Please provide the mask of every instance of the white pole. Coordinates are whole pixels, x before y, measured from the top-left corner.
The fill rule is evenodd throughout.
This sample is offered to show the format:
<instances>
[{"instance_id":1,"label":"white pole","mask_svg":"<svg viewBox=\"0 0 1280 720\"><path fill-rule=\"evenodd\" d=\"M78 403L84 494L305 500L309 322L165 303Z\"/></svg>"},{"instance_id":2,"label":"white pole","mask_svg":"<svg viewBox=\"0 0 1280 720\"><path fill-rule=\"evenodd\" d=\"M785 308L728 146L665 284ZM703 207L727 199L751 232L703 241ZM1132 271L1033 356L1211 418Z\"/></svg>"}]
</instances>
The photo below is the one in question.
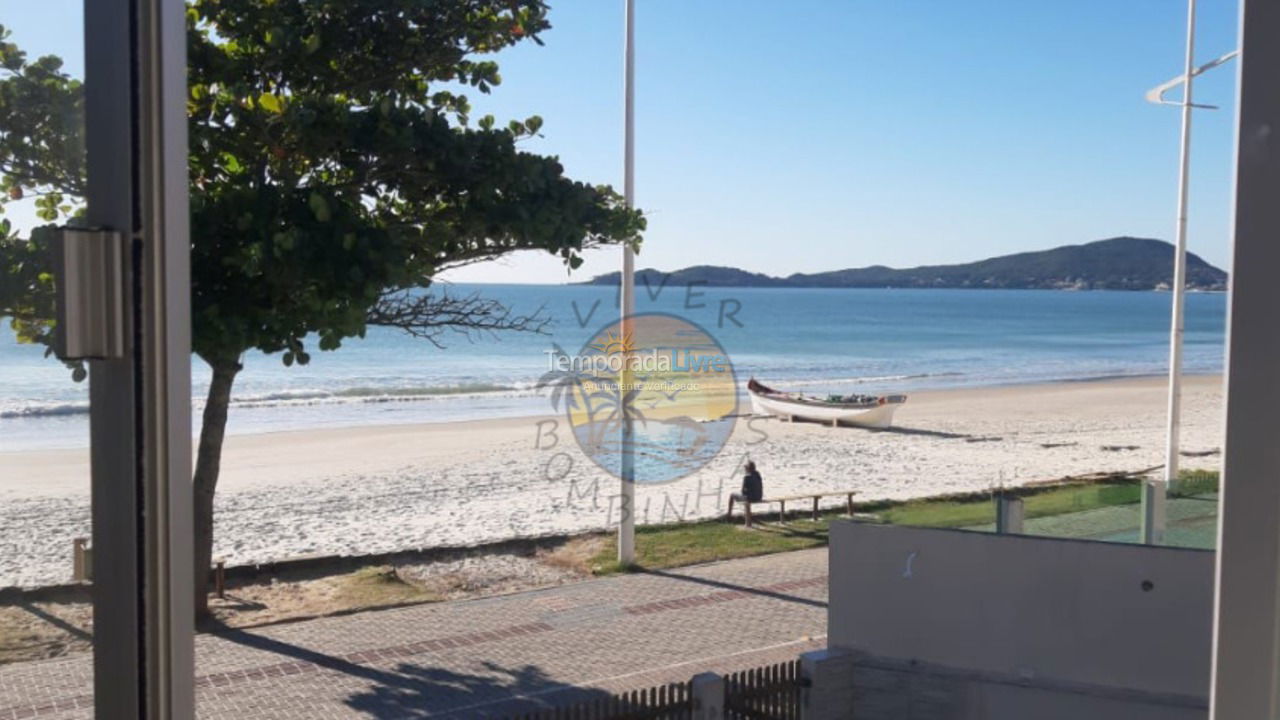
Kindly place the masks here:
<instances>
[{"instance_id":1,"label":"white pole","mask_svg":"<svg viewBox=\"0 0 1280 720\"><path fill-rule=\"evenodd\" d=\"M1191 128L1193 104L1194 43L1196 0L1188 0L1185 70L1183 82L1184 93L1181 109L1180 159L1173 286L1173 300L1170 341L1169 385L1165 468L1162 481L1151 489L1151 505L1144 515L1143 542L1150 544L1163 543L1165 524L1164 500L1168 490L1177 479L1179 463L1182 355L1186 274L1188 195Z\"/></svg>"},{"instance_id":2,"label":"white pole","mask_svg":"<svg viewBox=\"0 0 1280 720\"><path fill-rule=\"evenodd\" d=\"M634 428L630 412L624 407L623 416L620 474L620 511L618 537L618 562L623 565L633 564L635 559L634 535L635 515L635 460L633 442ZM624 200L628 207L634 207L634 0L625 0L624 86ZM631 333L631 317L635 311L634 284L634 252L628 244L623 246L620 307L621 317L621 334L628 339ZM620 377L619 397L626 397L631 375L624 363L624 370Z\"/></svg>"}]
</instances>

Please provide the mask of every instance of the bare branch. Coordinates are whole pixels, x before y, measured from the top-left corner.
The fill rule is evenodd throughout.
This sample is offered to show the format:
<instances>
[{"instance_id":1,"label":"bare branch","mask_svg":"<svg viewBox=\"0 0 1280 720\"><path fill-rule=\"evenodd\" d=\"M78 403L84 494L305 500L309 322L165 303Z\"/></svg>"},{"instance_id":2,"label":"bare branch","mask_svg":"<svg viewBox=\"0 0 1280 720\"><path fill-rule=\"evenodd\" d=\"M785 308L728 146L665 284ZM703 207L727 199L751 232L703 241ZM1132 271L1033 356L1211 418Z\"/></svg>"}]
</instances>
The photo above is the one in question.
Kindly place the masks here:
<instances>
[{"instance_id":1,"label":"bare branch","mask_svg":"<svg viewBox=\"0 0 1280 720\"><path fill-rule=\"evenodd\" d=\"M552 319L544 313L545 305L530 314L516 314L500 302L474 293L464 296L451 296L447 292L429 294L404 289L385 293L370 310L367 319L368 325L397 328L415 337L426 339L438 347L445 347L440 338L445 332L456 332L472 340L479 335L496 335L500 332L511 331L545 334Z\"/></svg>"}]
</instances>

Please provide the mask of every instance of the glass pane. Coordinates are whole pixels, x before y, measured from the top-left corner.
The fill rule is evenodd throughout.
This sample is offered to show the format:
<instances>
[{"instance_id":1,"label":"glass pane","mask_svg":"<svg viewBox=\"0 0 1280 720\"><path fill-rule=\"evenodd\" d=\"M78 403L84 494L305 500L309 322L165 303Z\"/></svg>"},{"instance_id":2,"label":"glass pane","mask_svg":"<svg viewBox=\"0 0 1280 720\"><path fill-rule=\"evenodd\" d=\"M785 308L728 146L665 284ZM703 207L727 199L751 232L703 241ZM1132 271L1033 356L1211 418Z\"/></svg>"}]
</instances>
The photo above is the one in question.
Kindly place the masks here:
<instances>
[{"instance_id":1,"label":"glass pane","mask_svg":"<svg viewBox=\"0 0 1280 720\"><path fill-rule=\"evenodd\" d=\"M665 3L640 8L638 207L647 213L637 286L638 331L619 322L617 269L628 218L602 184L621 190L620 48L618 3L558 5L493 0L435 16L442 4L192 3L190 81L197 489L207 491L211 536L196 537L208 616L197 642L199 711L208 716L285 703L298 714L496 713L502 703L605 679L616 689L669 663L700 661L730 670L801 649L824 629L826 531L835 518L994 532L999 489L1021 501L1024 534L1122 542L1138 540L1142 480L1157 477L1162 463L1168 331L1174 113L1140 105L1140 94L1180 66L1152 25L1174 27L1153 9L1083 15L1064 2L1033 12L998 3L960 9L888 3L824 15L824 24L782 2L726 13L727 3ZM57 556L88 527L83 490L83 392L59 366L6 338L3 454L9 557ZM1183 466L1169 502L1169 543L1201 547L1212 544L1223 322L1225 163L1206 163L1193 228L1194 290L1187 300ZM616 561L627 443L635 451L639 575ZM1205 76L1203 97L1224 107L1197 127L1198 142L1225 159L1231 102L1227 73ZM583 372L573 362L655 350L676 368ZM675 614L724 602L772 603L742 632L706 632L734 612ZM731 363L730 392L690 382L694 362ZM1205 42L1231 45L1231 13L1205 12ZM73 624L40 604L3 608L21 619L43 612L77 649ZM741 503L759 481L763 497L747 529ZM988 40L995 27L1017 48Z\"/></svg>"},{"instance_id":2,"label":"glass pane","mask_svg":"<svg viewBox=\"0 0 1280 720\"><path fill-rule=\"evenodd\" d=\"M92 711L92 612L88 584L92 570L88 414L88 390L80 367L68 367L48 354L52 306L47 227L77 223L83 208L84 155L82 2L57 0L43 3L7 4L0 21L4 25L0 77L0 222L0 716L35 717L56 706L89 718Z\"/></svg>"}]
</instances>

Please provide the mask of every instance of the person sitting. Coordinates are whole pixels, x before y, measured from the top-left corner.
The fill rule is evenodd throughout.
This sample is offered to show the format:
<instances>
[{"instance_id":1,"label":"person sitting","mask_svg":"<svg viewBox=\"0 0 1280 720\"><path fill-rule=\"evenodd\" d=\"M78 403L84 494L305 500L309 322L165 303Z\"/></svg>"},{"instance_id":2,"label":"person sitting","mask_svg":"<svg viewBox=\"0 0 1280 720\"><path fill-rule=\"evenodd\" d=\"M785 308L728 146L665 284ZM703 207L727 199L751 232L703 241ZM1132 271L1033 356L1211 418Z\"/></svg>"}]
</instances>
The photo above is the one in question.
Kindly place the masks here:
<instances>
[{"instance_id":1,"label":"person sitting","mask_svg":"<svg viewBox=\"0 0 1280 720\"><path fill-rule=\"evenodd\" d=\"M741 491L730 495L733 501L746 503L762 502L763 497L763 491L762 478L754 462L749 460L745 464L745 472L742 483Z\"/></svg>"}]
</instances>

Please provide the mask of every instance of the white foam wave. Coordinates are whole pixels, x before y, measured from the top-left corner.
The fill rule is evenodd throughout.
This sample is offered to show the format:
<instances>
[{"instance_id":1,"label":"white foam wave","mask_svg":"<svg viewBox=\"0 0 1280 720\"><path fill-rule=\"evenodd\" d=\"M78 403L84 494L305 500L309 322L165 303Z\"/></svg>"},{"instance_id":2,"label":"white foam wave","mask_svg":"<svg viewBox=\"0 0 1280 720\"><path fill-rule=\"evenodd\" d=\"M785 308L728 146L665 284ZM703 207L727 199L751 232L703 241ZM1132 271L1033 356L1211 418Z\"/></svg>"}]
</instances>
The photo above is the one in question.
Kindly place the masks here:
<instances>
[{"instance_id":1,"label":"white foam wave","mask_svg":"<svg viewBox=\"0 0 1280 720\"><path fill-rule=\"evenodd\" d=\"M541 395L534 383L514 382L509 384L486 383L472 383L453 385L366 387L354 387L331 390L308 388L271 391L233 396L232 408L263 408L296 406L373 404L492 397L520 397ZM0 419L14 419L84 415L89 413L89 402L49 401L15 401L5 406L0 406ZM192 403L195 410L203 409L204 399L198 388Z\"/></svg>"}]
</instances>

